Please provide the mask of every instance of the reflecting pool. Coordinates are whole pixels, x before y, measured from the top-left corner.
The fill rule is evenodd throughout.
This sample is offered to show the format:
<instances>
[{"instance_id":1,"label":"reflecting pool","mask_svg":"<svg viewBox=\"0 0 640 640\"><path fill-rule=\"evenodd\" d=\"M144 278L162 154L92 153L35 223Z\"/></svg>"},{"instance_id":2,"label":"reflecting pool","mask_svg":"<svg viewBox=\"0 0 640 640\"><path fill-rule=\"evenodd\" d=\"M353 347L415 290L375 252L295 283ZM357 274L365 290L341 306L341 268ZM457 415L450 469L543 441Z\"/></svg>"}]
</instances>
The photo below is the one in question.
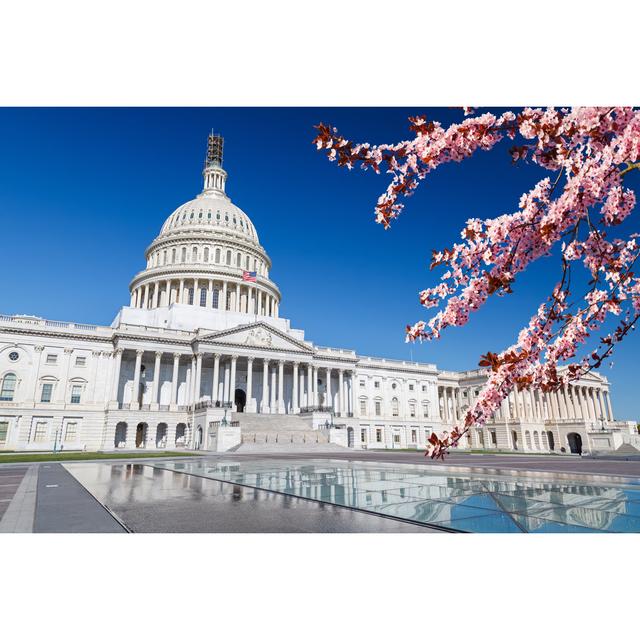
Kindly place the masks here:
<instances>
[{"instance_id":1,"label":"reflecting pool","mask_svg":"<svg viewBox=\"0 0 640 640\"><path fill-rule=\"evenodd\" d=\"M516 472L482 471L462 468L338 460L240 460L236 458L232 460L167 461L149 462L152 467L219 480L352 508L435 527L463 532L518 533L640 532L640 485L638 479L557 474L545 472Z\"/></svg>"}]
</instances>

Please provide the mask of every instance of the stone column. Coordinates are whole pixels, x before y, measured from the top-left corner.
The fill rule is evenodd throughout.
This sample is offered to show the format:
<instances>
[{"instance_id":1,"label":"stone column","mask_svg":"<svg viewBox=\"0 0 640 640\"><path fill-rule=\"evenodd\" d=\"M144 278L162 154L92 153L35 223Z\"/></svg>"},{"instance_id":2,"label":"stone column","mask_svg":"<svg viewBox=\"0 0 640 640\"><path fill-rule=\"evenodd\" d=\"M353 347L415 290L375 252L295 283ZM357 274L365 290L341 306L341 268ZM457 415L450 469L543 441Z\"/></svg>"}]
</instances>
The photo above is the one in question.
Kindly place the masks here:
<instances>
[{"instance_id":1,"label":"stone column","mask_svg":"<svg viewBox=\"0 0 640 640\"><path fill-rule=\"evenodd\" d=\"M202 365L203 353L196 353L196 370L195 374L194 395L193 402L194 404L200 402L201 396L201 387Z\"/></svg>"},{"instance_id":2,"label":"stone column","mask_svg":"<svg viewBox=\"0 0 640 640\"><path fill-rule=\"evenodd\" d=\"M304 368L300 368L299 375L299 403L300 407L305 407L308 403L305 399L305 377Z\"/></svg>"},{"instance_id":3,"label":"stone column","mask_svg":"<svg viewBox=\"0 0 640 640\"><path fill-rule=\"evenodd\" d=\"M318 371L319 373L318 367L314 367L313 376L313 406L319 406L318 380Z\"/></svg>"},{"instance_id":4,"label":"stone column","mask_svg":"<svg viewBox=\"0 0 640 640\"><path fill-rule=\"evenodd\" d=\"M194 279L193 286L193 298L192 302L193 306L200 306L199 291L199 281L198 279Z\"/></svg>"},{"instance_id":5,"label":"stone column","mask_svg":"<svg viewBox=\"0 0 640 640\"><path fill-rule=\"evenodd\" d=\"M261 413L269 413L269 382L268 378L269 374L269 360L264 358L263 363L263 373L262 390Z\"/></svg>"},{"instance_id":6,"label":"stone column","mask_svg":"<svg viewBox=\"0 0 640 640\"><path fill-rule=\"evenodd\" d=\"M220 354L215 353L214 356L213 377L211 397L213 405L219 400L219 376Z\"/></svg>"},{"instance_id":7,"label":"stone column","mask_svg":"<svg viewBox=\"0 0 640 640\"><path fill-rule=\"evenodd\" d=\"M227 280L223 281L222 295L222 299L221 303L219 300L219 308L225 311L229 310L227 308L227 291L228 293Z\"/></svg>"},{"instance_id":8,"label":"stone column","mask_svg":"<svg viewBox=\"0 0 640 640\"><path fill-rule=\"evenodd\" d=\"M587 397L589 401L589 411L591 411L591 419L595 421L598 417L596 409L596 403L594 391L593 387L589 387L588 390Z\"/></svg>"},{"instance_id":9,"label":"stone column","mask_svg":"<svg viewBox=\"0 0 640 640\"><path fill-rule=\"evenodd\" d=\"M311 406L313 405L312 382L312 375L313 367L310 363L307 366L307 405Z\"/></svg>"},{"instance_id":10,"label":"stone column","mask_svg":"<svg viewBox=\"0 0 640 640\"><path fill-rule=\"evenodd\" d=\"M357 416L356 388L356 372L351 370L349 381L350 379L350 384L351 412L355 418ZM419 410L419 405L416 409L416 417Z\"/></svg>"},{"instance_id":11,"label":"stone column","mask_svg":"<svg viewBox=\"0 0 640 640\"><path fill-rule=\"evenodd\" d=\"M610 398L610 393L607 389L606 394L606 404L607 404L609 420L614 422L614 415L612 410L612 406Z\"/></svg>"},{"instance_id":12,"label":"stone column","mask_svg":"<svg viewBox=\"0 0 640 640\"><path fill-rule=\"evenodd\" d=\"M232 404L232 411L236 411L237 408L235 404L236 375L236 371L238 355L233 355L231 358L230 388L230 401Z\"/></svg>"},{"instance_id":13,"label":"stone column","mask_svg":"<svg viewBox=\"0 0 640 640\"><path fill-rule=\"evenodd\" d=\"M173 370L172 374L171 397L171 405L177 406L178 379L179 371L180 353L173 353Z\"/></svg>"},{"instance_id":14,"label":"stone column","mask_svg":"<svg viewBox=\"0 0 640 640\"><path fill-rule=\"evenodd\" d=\"M339 368L339 410L339 414L342 416L346 414L345 404L344 389L344 370Z\"/></svg>"},{"instance_id":15,"label":"stone column","mask_svg":"<svg viewBox=\"0 0 640 640\"><path fill-rule=\"evenodd\" d=\"M284 361L280 360L278 364L278 413L282 414L285 413L284 392Z\"/></svg>"},{"instance_id":16,"label":"stone column","mask_svg":"<svg viewBox=\"0 0 640 640\"><path fill-rule=\"evenodd\" d=\"M134 376L132 392L132 396L130 406L131 409L140 409L139 397L140 377L140 373L142 356L144 352L143 350L137 350L134 371Z\"/></svg>"},{"instance_id":17,"label":"stone column","mask_svg":"<svg viewBox=\"0 0 640 640\"><path fill-rule=\"evenodd\" d=\"M247 357L247 375L246 396L247 396L245 409L247 412L256 413L255 402L253 398L252 387L252 379L253 357Z\"/></svg>"},{"instance_id":18,"label":"stone column","mask_svg":"<svg viewBox=\"0 0 640 640\"><path fill-rule=\"evenodd\" d=\"M223 403L229 403L230 387L230 362L225 360L224 367L223 394Z\"/></svg>"},{"instance_id":19,"label":"stone column","mask_svg":"<svg viewBox=\"0 0 640 640\"><path fill-rule=\"evenodd\" d=\"M159 282L155 282L154 285L153 306L153 308L158 308L159 302Z\"/></svg>"},{"instance_id":20,"label":"stone column","mask_svg":"<svg viewBox=\"0 0 640 640\"><path fill-rule=\"evenodd\" d=\"M325 405L327 409L331 410L332 406L331 389L331 377L332 373L332 369L327 367L326 372L325 398Z\"/></svg>"},{"instance_id":21,"label":"stone column","mask_svg":"<svg viewBox=\"0 0 640 640\"><path fill-rule=\"evenodd\" d=\"M299 393L298 389L299 375L298 362L294 362L293 367L292 406L292 413L296 414L299 413L298 394Z\"/></svg>"},{"instance_id":22,"label":"stone column","mask_svg":"<svg viewBox=\"0 0 640 640\"><path fill-rule=\"evenodd\" d=\"M600 415L602 418L602 420L607 420L607 414L606 407L604 401L604 396L603 391L599 388L597 388L597 394L598 404L600 411Z\"/></svg>"},{"instance_id":23,"label":"stone column","mask_svg":"<svg viewBox=\"0 0 640 640\"><path fill-rule=\"evenodd\" d=\"M160 368L161 362L162 352L155 352L154 374L153 389L152 405L152 409L157 409L159 404L160 388Z\"/></svg>"},{"instance_id":24,"label":"stone column","mask_svg":"<svg viewBox=\"0 0 640 640\"><path fill-rule=\"evenodd\" d=\"M188 391L189 397L188 404L192 404L196 402L196 393L195 388L196 376L196 372L197 366L196 357L192 354L191 362L189 383L188 387Z\"/></svg>"},{"instance_id":25,"label":"stone column","mask_svg":"<svg viewBox=\"0 0 640 640\"><path fill-rule=\"evenodd\" d=\"M236 312L240 312L240 284L236 283L235 291L236 295L235 296L235 300L234 311Z\"/></svg>"},{"instance_id":26,"label":"stone column","mask_svg":"<svg viewBox=\"0 0 640 640\"><path fill-rule=\"evenodd\" d=\"M276 378L277 374L277 370L275 365L271 372L270 395L270 409L271 413L278 413L278 407L276 393L277 395L277 382Z\"/></svg>"},{"instance_id":27,"label":"stone column","mask_svg":"<svg viewBox=\"0 0 640 640\"><path fill-rule=\"evenodd\" d=\"M112 402L117 402L118 400L119 383L120 377L121 361L122 357L123 349L119 348L114 351L114 368L112 380L111 399Z\"/></svg>"},{"instance_id":28,"label":"stone column","mask_svg":"<svg viewBox=\"0 0 640 640\"><path fill-rule=\"evenodd\" d=\"M184 279L180 279L179 282L179 288L177 304L183 304L184 296Z\"/></svg>"}]
</instances>

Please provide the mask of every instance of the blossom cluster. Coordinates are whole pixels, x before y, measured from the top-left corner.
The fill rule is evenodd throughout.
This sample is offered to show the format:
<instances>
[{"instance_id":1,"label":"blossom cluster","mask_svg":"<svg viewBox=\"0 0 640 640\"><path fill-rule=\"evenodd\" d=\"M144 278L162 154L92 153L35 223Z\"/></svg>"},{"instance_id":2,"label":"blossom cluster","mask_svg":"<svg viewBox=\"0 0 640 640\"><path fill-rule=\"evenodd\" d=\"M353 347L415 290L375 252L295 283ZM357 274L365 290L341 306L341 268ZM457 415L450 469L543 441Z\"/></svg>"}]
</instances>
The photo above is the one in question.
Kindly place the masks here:
<instances>
[{"instance_id":1,"label":"blossom cluster","mask_svg":"<svg viewBox=\"0 0 640 640\"><path fill-rule=\"evenodd\" d=\"M431 319L407 326L408 341L437 339L447 327L464 325L491 295L508 295L516 278L533 262L560 247L561 279L512 345L499 354L487 353L479 363L489 368L488 381L477 400L451 432L433 438L427 453L438 458L457 445L470 426L488 421L515 387L554 390L596 368L634 327L640 313L640 281L632 270L640 252L635 235L628 238L609 237L613 228L621 224L635 208L635 192L622 184L626 173L640 167L640 111L625 107L591 107L568 109L524 109L517 114L507 111L497 116L489 113L468 117L446 128L424 116L409 119L414 138L391 145L355 144L339 135L336 129L320 123L315 141L317 148L327 150L329 159L349 168L357 165L378 172L385 167L392 179L375 206L376 221L388 228L404 209L400 199L411 195L422 181L443 163L463 161L479 150L489 151L505 137L523 142L511 148L512 161L530 160L552 173L523 194L516 211L484 220L470 218L461 233L461 241L433 253L431 267L446 267L439 283L420 292L419 299L424 308L439 308ZM559 366L576 357L579 350L610 316L620 317L616 330L602 337L598 346L589 355L561 370ZM580 261L591 277L588 289L577 294L570 290L572 264Z\"/></svg>"}]
</instances>

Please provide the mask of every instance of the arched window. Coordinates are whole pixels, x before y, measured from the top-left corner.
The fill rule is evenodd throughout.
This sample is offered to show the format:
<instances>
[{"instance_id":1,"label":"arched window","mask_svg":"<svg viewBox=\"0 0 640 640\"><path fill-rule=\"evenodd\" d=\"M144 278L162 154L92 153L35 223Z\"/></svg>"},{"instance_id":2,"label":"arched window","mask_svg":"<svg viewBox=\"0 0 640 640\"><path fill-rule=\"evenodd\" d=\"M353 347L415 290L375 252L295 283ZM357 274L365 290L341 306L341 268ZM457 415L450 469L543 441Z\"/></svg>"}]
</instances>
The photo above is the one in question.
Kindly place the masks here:
<instances>
[{"instance_id":1,"label":"arched window","mask_svg":"<svg viewBox=\"0 0 640 640\"><path fill-rule=\"evenodd\" d=\"M221 255L220 248L216 248L215 253L215 261L216 263L220 263L220 259Z\"/></svg>"},{"instance_id":2,"label":"arched window","mask_svg":"<svg viewBox=\"0 0 640 640\"><path fill-rule=\"evenodd\" d=\"M227 253L226 260L226 264L229 266L231 266L231 258L232 254L231 250L228 250Z\"/></svg>"},{"instance_id":3,"label":"arched window","mask_svg":"<svg viewBox=\"0 0 640 640\"><path fill-rule=\"evenodd\" d=\"M186 262L186 247L182 247L182 260L181 260L183 263Z\"/></svg>"},{"instance_id":4,"label":"arched window","mask_svg":"<svg viewBox=\"0 0 640 640\"><path fill-rule=\"evenodd\" d=\"M239 253L237 253L236 260L236 266L240 267L241 265L241 254Z\"/></svg>"},{"instance_id":5,"label":"arched window","mask_svg":"<svg viewBox=\"0 0 640 640\"><path fill-rule=\"evenodd\" d=\"M212 291L212 307L214 308L218 308L219 306L219 289L215 288Z\"/></svg>"},{"instance_id":6,"label":"arched window","mask_svg":"<svg viewBox=\"0 0 640 640\"><path fill-rule=\"evenodd\" d=\"M392 416L394 417L398 417L399 415L399 404L398 399L394 397L391 402L392 408Z\"/></svg>"},{"instance_id":7,"label":"arched window","mask_svg":"<svg viewBox=\"0 0 640 640\"><path fill-rule=\"evenodd\" d=\"M209 260L209 248L207 247L205 247L204 252L204 259L203 257L204 262L208 262Z\"/></svg>"},{"instance_id":8,"label":"arched window","mask_svg":"<svg viewBox=\"0 0 640 640\"><path fill-rule=\"evenodd\" d=\"M188 303L189 305L193 305L194 303L194 288L189 288L188 291Z\"/></svg>"},{"instance_id":9,"label":"arched window","mask_svg":"<svg viewBox=\"0 0 640 640\"><path fill-rule=\"evenodd\" d=\"M176 262L176 249L174 248L172 249L171 262L174 263Z\"/></svg>"},{"instance_id":10,"label":"arched window","mask_svg":"<svg viewBox=\"0 0 640 640\"><path fill-rule=\"evenodd\" d=\"M247 254L245 261L245 269L248 270L249 270L250 264L250 258Z\"/></svg>"},{"instance_id":11,"label":"arched window","mask_svg":"<svg viewBox=\"0 0 640 640\"><path fill-rule=\"evenodd\" d=\"M7 373L2 380L2 384L0 388L0 401L13 401L16 386L17 378L15 374L11 373Z\"/></svg>"},{"instance_id":12,"label":"arched window","mask_svg":"<svg viewBox=\"0 0 640 640\"><path fill-rule=\"evenodd\" d=\"M199 302L201 307L206 307L207 289L205 288L201 288L200 291L200 300Z\"/></svg>"},{"instance_id":13,"label":"arched window","mask_svg":"<svg viewBox=\"0 0 640 640\"><path fill-rule=\"evenodd\" d=\"M198 250L197 246L194 246L192 249L192 262L197 262L198 258Z\"/></svg>"}]
</instances>

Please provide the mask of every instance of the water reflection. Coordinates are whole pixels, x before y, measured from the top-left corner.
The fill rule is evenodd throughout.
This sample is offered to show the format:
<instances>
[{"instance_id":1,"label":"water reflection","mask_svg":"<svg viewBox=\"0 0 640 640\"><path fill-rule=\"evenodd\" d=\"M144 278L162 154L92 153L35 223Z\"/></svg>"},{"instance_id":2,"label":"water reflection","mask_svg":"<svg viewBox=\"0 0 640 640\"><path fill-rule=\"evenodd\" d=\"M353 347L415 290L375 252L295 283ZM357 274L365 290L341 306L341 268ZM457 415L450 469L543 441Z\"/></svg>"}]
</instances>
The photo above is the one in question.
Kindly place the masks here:
<instances>
[{"instance_id":1,"label":"water reflection","mask_svg":"<svg viewBox=\"0 0 640 640\"><path fill-rule=\"evenodd\" d=\"M267 490L365 510L390 516L464 531L493 532L640 532L640 491L637 486L614 483L587 482L580 475L569 478L546 474L542 477L504 477L489 473L450 471L445 472L413 465L394 466L375 463L318 460L312 461L232 460L234 461L153 462L154 468L180 471L184 473L158 477L164 482L180 482L179 478L207 477ZM148 474L152 486L138 485L138 490L153 492L153 468L145 467L132 473Z\"/></svg>"}]
</instances>

